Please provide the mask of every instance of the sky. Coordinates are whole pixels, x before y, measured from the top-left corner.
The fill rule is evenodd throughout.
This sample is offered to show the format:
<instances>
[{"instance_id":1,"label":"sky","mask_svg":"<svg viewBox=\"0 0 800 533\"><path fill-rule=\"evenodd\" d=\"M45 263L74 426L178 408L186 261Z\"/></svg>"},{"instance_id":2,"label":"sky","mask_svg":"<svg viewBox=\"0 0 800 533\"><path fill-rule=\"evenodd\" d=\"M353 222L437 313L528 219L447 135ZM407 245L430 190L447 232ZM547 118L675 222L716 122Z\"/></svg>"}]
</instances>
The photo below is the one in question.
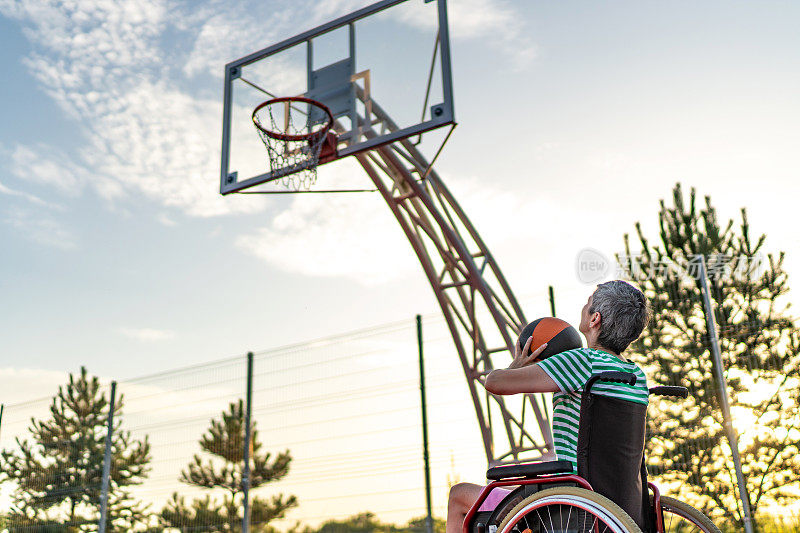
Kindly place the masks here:
<instances>
[{"instance_id":1,"label":"sky","mask_svg":"<svg viewBox=\"0 0 800 533\"><path fill-rule=\"evenodd\" d=\"M123 380L272 347L283 346L437 313L436 301L399 227L378 195L220 196L218 190L224 64L368 3L354 0L276 2L135 0L65 2L0 0L0 67L5 74L0 90L0 335L0 401L7 404L44 396L82 365L103 377ZM767 251L787 251L786 268L792 281L800 274L800 228L791 222L799 195L800 48L796 31L800 6L789 1L702 2L450 0L452 51L457 128L435 166L486 241L530 318L548 313L547 286L554 286L559 315L574 323L592 286L578 280L574 265L580 251L589 247L609 256L622 250L622 238L638 221L655 237L659 199L668 198L676 181L712 198L722 218L735 217L746 206L753 232L767 234ZM320 167L319 182L371 184L351 159ZM431 157L442 133L430 135L422 150Z\"/></svg>"}]
</instances>

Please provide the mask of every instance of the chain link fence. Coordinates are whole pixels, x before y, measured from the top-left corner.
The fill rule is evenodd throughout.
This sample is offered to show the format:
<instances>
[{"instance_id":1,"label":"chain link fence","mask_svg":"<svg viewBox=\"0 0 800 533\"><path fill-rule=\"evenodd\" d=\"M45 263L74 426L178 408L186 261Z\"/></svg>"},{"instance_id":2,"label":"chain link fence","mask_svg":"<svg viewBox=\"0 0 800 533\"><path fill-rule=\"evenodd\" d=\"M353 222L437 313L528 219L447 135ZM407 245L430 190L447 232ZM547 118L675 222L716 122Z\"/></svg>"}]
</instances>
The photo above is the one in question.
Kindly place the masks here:
<instances>
[{"instance_id":1,"label":"chain link fence","mask_svg":"<svg viewBox=\"0 0 800 533\"><path fill-rule=\"evenodd\" d=\"M106 454L111 383L76 371L53 397L4 406L0 426L3 468L0 479L0 519L6 531L98 531L103 513L103 461L109 455L106 531L242 531L245 510L243 485L248 485L250 531L318 531L326 522L350 520L368 530L393 523L399 531L423 531L426 510L416 333L414 320L252 354L252 400L248 407L248 359L245 355L117 383L111 436ZM761 299L735 297L714 265L709 267L709 294L718 330L720 354L746 491L740 494L725 420L701 286L696 280L650 283L628 263L631 275L653 303L654 320L630 352L655 384L685 385L691 390L688 400L653 399L648 437L649 470L663 492L696 505L729 531L741 531L747 501L757 531L795 531L798 508L798 348L796 324ZM484 480L486 462L469 394L442 319L425 317L425 359L434 517L446 517L447 490L455 482ZM588 284L584 294L556 292L556 300L580 301L592 291ZM247 417L252 421L248 473L244 468ZM549 314L547 299L539 296L537 312Z\"/></svg>"},{"instance_id":2,"label":"chain link fence","mask_svg":"<svg viewBox=\"0 0 800 533\"><path fill-rule=\"evenodd\" d=\"M416 327L411 320L327 339L252 354L252 383L249 510L251 531L291 530L314 531L326 522L357 518L365 525L393 524L404 530L423 530L426 511ZM244 499L243 484L248 372L248 355L117 383L111 445L106 530L163 531L242 531ZM0 424L0 449L4 454L0 493L0 510L5 531L98 530L102 512L102 477L111 384L79 371L54 397L5 406ZM445 517L448 486L463 476L481 480L485 461L464 377L451 352L451 340L440 318L426 318L426 382L434 516ZM54 425L59 436L41 434L41 426ZM76 436L75 429L82 424L91 438Z\"/></svg>"}]
</instances>

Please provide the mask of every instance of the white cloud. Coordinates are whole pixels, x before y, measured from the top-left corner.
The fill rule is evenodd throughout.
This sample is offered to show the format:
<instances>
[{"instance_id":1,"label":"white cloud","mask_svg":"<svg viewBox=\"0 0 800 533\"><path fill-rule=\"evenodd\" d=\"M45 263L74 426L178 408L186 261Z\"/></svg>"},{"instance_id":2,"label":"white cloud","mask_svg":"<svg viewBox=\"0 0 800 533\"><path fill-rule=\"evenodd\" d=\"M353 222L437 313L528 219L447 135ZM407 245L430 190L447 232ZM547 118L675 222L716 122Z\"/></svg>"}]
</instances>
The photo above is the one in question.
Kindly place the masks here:
<instances>
[{"instance_id":1,"label":"white cloud","mask_svg":"<svg viewBox=\"0 0 800 533\"><path fill-rule=\"evenodd\" d=\"M34 171L30 178L68 193L88 186L106 199L119 199L132 192L196 216L257 212L265 207L264 198L251 197L234 202L221 198L217 192L221 109L218 97L200 97L185 84L186 78L204 74L220 77L225 62L368 3L360 0L299 1L290 4L244 3L232 7L214 3L170 3L165 0L133 0L54 3L47 0L14 1L0 0L0 14L22 21L25 33L35 47L24 63L64 112L81 122L87 143L67 159L40 145L17 147L14 160L17 176L22 168ZM463 0L450 5L452 31L457 38L481 38L494 34L520 43L518 18L512 8L500 1ZM276 90L290 91L305 74L283 66L265 74ZM164 33L172 27L191 40L187 53L182 47L168 48ZM410 17L408 23L429 25L431 21Z\"/></svg>"},{"instance_id":2,"label":"white cloud","mask_svg":"<svg viewBox=\"0 0 800 533\"><path fill-rule=\"evenodd\" d=\"M209 216L227 213L235 209L249 213L259 209L264 201L254 198L234 203L227 201L217 193L217 180L219 163L218 135L210 136L211 132L218 133L221 108L219 102L194 98L163 83L144 81L132 87L117 99L118 108L116 112L97 117L93 123L94 143L83 151L83 158L95 161L98 174L112 176L124 189L138 191L167 206L177 207L192 215Z\"/></svg>"},{"instance_id":3,"label":"white cloud","mask_svg":"<svg viewBox=\"0 0 800 533\"><path fill-rule=\"evenodd\" d=\"M7 187L0 181L0 194L4 194L9 196L13 196L23 198L30 202L44 207L59 208L56 204L52 204L32 194Z\"/></svg>"},{"instance_id":4,"label":"white cloud","mask_svg":"<svg viewBox=\"0 0 800 533\"><path fill-rule=\"evenodd\" d=\"M53 216L53 212L62 212L66 209L62 205L45 200L37 195L0 183L0 194L26 200L29 204L7 205L0 222L9 226L25 238L42 245L63 250L70 250L76 248L76 239L64 222ZM12 151L0 146L3 163L11 175L15 177L23 184L43 184L47 189L66 194L75 194L80 188L82 179L78 174L83 170L76 167L71 160L52 147L41 145L30 147L18 145Z\"/></svg>"},{"instance_id":5,"label":"white cloud","mask_svg":"<svg viewBox=\"0 0 800 533\"><path fill-rule=\"evenodd\" d=\"M27 238L42 245L63 250L71 250L77 247L76 240L71 231L64 226L63 222L57 220L50 215L39 211L34 212L26 209L12 208L6 213L3 222L9 225Z\"/></svg>"},{"instance_id":6,"label":"white cloud","mask_svg":"<svg viewBox=\"0 0 800 533\"><path fill-rule=\"evenodd\" d=\"M72 195L76 194L82 186L82 182L86 179L87 171L74 163L71 159L65 156L53 147L42 145L29 146L17 145L11 156L10 169L13 174L22 181L29 181L54 187L60 191Z\"/></svg>"},{"instance_id":7,"label":"white cloud","mask_svg":"<svg viewBox=\"0 0 800 533\"><path fill-rule=\"evenodd\" d=\"M57 390L58 386L64 384L67 380L67 373L38 369L6 367L8 368L0 368L0 390L3 390L3 402L7 405L3 420L4 424L3 429L7 430L10 422L12 422L12 408L17 407L16 402L45 398L54 394ZM26 412L25 423L30 415ZM42 406L46 407L46 402L41 402ZM4 430L3 437L7 436Z\"/></svg>"},{"instance_id":8,"label":"white cloud","mask_svg":"<svg viewBox=\"0 0 800 533\"><path fill-rule=\"evenodd\" d=\"M253 33L256 28L255 23L248 24L248 18L239 17L237 13L226 12L218 14L209 15L196 30L196 36L194 45L183 68L183 72L189 76L194 76L202 73L221 78L223 74L223 68L225 64L243 54L241 40L250 42L253 38ZM232 39L231 35L236 35L237 39Z\"/></svg>"},{"instance_id":9,"label":"white cloud","mask_svg":"<svg viewBox=\"0 0 800 533\"><path fill-rule=\"evenodd\" d=\"M355 194L298 195L287 208L275 216L268 226L237 238L235 243L238 248L258 257L276 268L301 275L348 278L368 286L397 279L413 271L414 261L398 225L377 193L359 193ZM318 183L325 188L369 188L371 184L355 160L344 160L319 169Z\"/></svg>"},{"instance_id":10,"label":"white cloud","mask_svg":"<svg viewBox=\"0 0 800 533\"><path fill-rule=\"evenodd\" d=\"M375 193L354 195L300 195L267 225L249 234L241 236L235 241L237 247L284 271L307 276L347 278L368 286L394 281L414 273L420 268L406 239L382 198ZM445 180L491 250L510 250L515 264L526 270L532 262L542 260L538 247L526 245L534 241L532 221L557 221L576 215L569 207L557 206L540 197L492 187L485 179L445 176ZM359 166L353 161L343 161L337 164L320 167L318 180L328 188L364 188L367 183ZM558 247L564 243L547 241L547 245Z\"/></svg>"},{"instance_id":11,"label":"white cloud","mask_svg":"<svg viewBox=\"0 0 800 533\"><path fill-rule=\"evenodd\" d=\"M0 448L7 450L16 447L15 438L26 439L30 437L29 430L32 418L40 419L48 417L52 398L58 391L58 387L64 385L68 380L68 373L29 368L8 368L0 368L0 388L3 392L3 401L4 406L0 439ZM8 505L11 494L10 487L5 486L0 489L0 504Z\"/></svg>"},{"instance_id":12,"label":"white cloud","mask_svg":"<svg viewBox=\"0 0 800 533\"><path fill-rule=\"evenodd\" d=\"M281 5L278 10L273 3L239 4L219 13L208 12L193 30L196 35L193 47L182 70L189 76L206 74L218 79L222 78L226 63L252 53L360 6L364 1L337 0L324 2L306 2L298 1ZM295 65L277 58L268 64L256 63L245 67L246 76L254 79L277 94L299 94L305 91L306 73L303 65ZM302 84L302 90L296 90Z\"/></svg>"},{"instance_id":13,"label":"white cloud","mask_svg":"<svg viewBox=\"0 0 800 533\"><path fill-rule=\"evenodd\" d=\"M162 214L158 215L156 219L160 223L165 226L169 227L173 227L177 224L175 220L171 218L166 214L162 213Z\"/></svg>"},{"instance_id":14,"label":"white cloud","mask_svg":"<svg viewBox=\"0 0 800 533\"><path fill-rule=\"evenodd\" d=\"M276 9L273 3L242 4L228 8L224 13L208 12L195 18L201 19L194 31L196 35L194 46L183 68L186 74L192 76L203 72L220 79L223 74L223 64L373 3L372 0L321 0L305 1L299 0ZM527 35L521 14L504 0L460 0L448 4L448 20L452 39L484 39L487 45L501 50L515 66L522 67L535 56L535 46ZM436 4L410 1L379 14L378 17L395 17L416 28L432 31L437 28ZM285 78L283 85L295 86L294 81L299 76L305 83L305 72L301 70L291 71L292 65L283 64L271 74L268 85L281 94L295 94L295 92L282 92L281 78Z\"/></svg>"},{"instance_id":15,"label":"white cloud","mask_svg":"<svg viewBox=\"0 0 800 533\"><path fill-rule=\"evenodd\" d=\"M138 194L197 217L263 211L268 199L256 196L222 197L217 193L221 107L219 98L200 96L186 87L187 78L203 75L219 76L226 61L297 32L307 21L309 27L367 4L360 0L330 0L324 3L298 2L276 9L274 4L244 4L223 11L217 3L167 5L166 0L131 0L61 4L38 0L21 3L0 0L0 13L23 21L26 33L37 49L25 60L29 69L64 111L80 120L87 143L70 158L42 145L18 146L13 154L14 174L68 193L89 187L107 200L119 200L129 194ZM414 262L390 213L373 195L359 196L300 197L262 229L239 238L236 245L280 268L310 275L350 277L371 285L404 276ZM461 0L450 4L450 21L454 39L478 39L501 36L492 40L521 51L528 49L518 14L504 1ZM68 232L49 219L27 220L19 214L8 221L33 232L37 241L67 248L76 246ZM432 29L431 5L411 6L411 2L400 12L406 23ZM187 54L165 48L164 32L171 24L191 39ZM288 87L296 85L304 75L285 66L261 74ZM241 134L252 143L242 153L257 164L265 164L263 151L250 131ZM365 181L359 168L350 172Z\"/></svg>"},{"instance_id":16,"label":"white cloud","mask_svg":"<svg viewBox=\"0 0 800 533\"><path fill-rule=\"evenodd\" d=\"M507 2L502 0L458 0L448 3L448 25L452 39L482 39L487 46L495 48L502 52L516 68L523 68L536 56L536 47L526 32L523 16ZM403 21L414 26L427 29L435 29L438 19L430 8L424 10L422 4L409 2L400 6L395 13L399 15Z\"/></svg>"},{"instance_id":17,"label":"white cloud","mask_svg":"<svg viewBox=\"0 0 800 533\"><path fill-rule=\"evenodd\" d=\"M196 36L192 50L183 68L186 75L193 76L203 73L220 79L224 72L223 68L226 63L250 53L275 41L277 32L288 26L288 15L294 12L290 6L278 9L268 5L248 6L242 4L220 13L209 13L194 31Z\"/></svg>"},{"instance_id":18,"label":"white cloud","mask_svg":"<svg viewBox=\"0 0 800 533\"><path fill-rule=\"evenodd\" d=\"M129 338L143 342L155 342L169 340L175 337L174 332L167 330L151 328L137 328L123 327L118 329L121 334Z\"/></svg>"},{"instance_id":19,"label":"white cloud","mask_svg":"<svg viewBox=\"0 0 800 533\"><path fill-rule=\"evenodd\" d=\"M250 198L237 202L226 202L217 192L219 169L220 103L216 100L198 98L181 88L169 70L174 59L161 41L167 22L167 4L159 0L102 1L61 4L41 0L22 3L0 2L0 13L22 20L26 35L38 47L26 60L27 67L64 111L81 122L88 143L75 154L71 166L42 146L20 146L14 154L15 174L36 171L30 178L70 192L84 183L107 199L114 199L130 193L140 193L161 204L179 208L192 215L208 216L231 212L251 212L261 209L262 199Z\"/></svg>"},{"instance_id":20,"label":"white cloud","mask_svg":"<svg viewBox=\"0 0 800 533\"><path fill-rule=\"evenodd\" d=\"M276 56L270 61L258 62L244 68L242 77L264 89L267 89L276 96L283 95L297 95L302 94L306 91L307 83L307 73L304 64L295 64L281 56ZM255 93L259 100L263 100L266 96L260 92ZM242 87L249 90L251 87Z\"/></svg>"}]
</instances>

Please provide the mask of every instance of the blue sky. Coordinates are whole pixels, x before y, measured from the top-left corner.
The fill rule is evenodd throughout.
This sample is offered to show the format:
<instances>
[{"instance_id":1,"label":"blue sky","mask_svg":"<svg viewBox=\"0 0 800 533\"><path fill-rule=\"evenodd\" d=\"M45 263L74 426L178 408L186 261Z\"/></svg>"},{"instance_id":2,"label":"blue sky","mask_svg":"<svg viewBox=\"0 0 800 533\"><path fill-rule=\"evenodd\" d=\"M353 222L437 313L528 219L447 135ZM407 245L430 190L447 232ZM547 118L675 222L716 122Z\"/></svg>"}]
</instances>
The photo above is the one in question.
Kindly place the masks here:
<instances>
[{"instance_id":1,"label":"blue sky","mask_svg":"<svg viewBox=\"0 0 800 533\"><path fill-rule=\"evenodd\" d=\"M77 4L0 0L0 66L7 75L0 89L3 123L0 129L0 270L2 365L10 379L23 369L57 377L84 364L101 375L124 378L268 347L291 343L437 311L435 302L401 232L378 197L221 197L217 194L223 63L365 4L357 1L297 2L175 2L163 0L84 1ZM787 250L790 275L800 272L795 252L800 230L788 221L798 195L800 51L796 29L800 7L792 2L545 2L455 0L451 2L457 131L436 165L493 250L531 317L546 310L545 286L554 284L565 318L574 321L588 290L571 271L577 252L588 245L610 254L621 249L621 237L639 219L652 230L658 203L678 180L711 196L724 216L735 216L742 205L749 209L754 230L767 233L770 250ZM367 178L348 160L320 169L320 180L350 179L367 186ZM28 387L3 400L13 402L39 390ZM316 19L308 20L308 5L317 5Z\"/></svg>"},{"instance_id":2,"label":"blue sky","mask_svg":"<svg viewBox=\"0 0 800 533\"><path fill-rule=\"evenodd\" d=\"M0 0L0 115L0 378L1 402L8 404L46 395L82 364L106 379L124 379L360 329L438 312L432 293L399 227L377 195L222 197L218 194L223 64L365 4L357 0L236 1L84 0L78 3ZM800 190L800 38L797 33L800 5L795 2L591 1L450 0L456 114L459 125L436 166L489 245L529 318L548 314L547 285L554 285L559 316L574 323L591 288L578 280L574 268L577 253L588 246L609 255L622 250L622 237L638 220L653 235L659 198L668 197L676 180L712 196L721 216L734 217L747 206L753 231L768 234L767 250L788 252L786 267L794 283L800 273L800 229L793 222ZM464 441L452 442L449 426L439 426L434 482L442 487L451 469L446 456L454 451L461 479L479 478L484 466L457 359L440 324L431 328L433 375L446 376L436 393L442 419L463 421ZM319 183L370 186L367 177L350 159L319 168ZM394 361L408 350L410 328L397 338L381 339L378 362ZM309 475L314 466L298 447L298 470ZM430 135L424 153L432 156L442 132ZM355 401L342 416L360 417L365 406ZM299 352L323 358L325 349L310 345ZM405 400L415 414L416 389L411 384ZM353 448L342 425L341 453ZM408 493L415 513L420 508L417 488ZM173 484L182 462L163 477ZM357 502L338 513L358 512Z\"/></svg>"}]
</instances>

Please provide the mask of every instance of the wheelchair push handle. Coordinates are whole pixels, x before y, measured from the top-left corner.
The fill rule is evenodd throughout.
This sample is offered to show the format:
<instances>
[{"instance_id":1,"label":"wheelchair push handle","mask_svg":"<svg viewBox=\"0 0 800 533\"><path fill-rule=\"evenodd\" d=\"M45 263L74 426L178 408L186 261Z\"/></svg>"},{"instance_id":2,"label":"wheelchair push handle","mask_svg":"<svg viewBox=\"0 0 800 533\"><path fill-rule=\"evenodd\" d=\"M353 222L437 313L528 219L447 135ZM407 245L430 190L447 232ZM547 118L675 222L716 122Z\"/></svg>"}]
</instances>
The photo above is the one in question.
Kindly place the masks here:
<instances>
[{"instance_id":1,"label":"wheelchair push handle","mask_svg":"<svg viewBox=\"0 0 800 533\"><path fill-rule=\"evenodd\" d=\"M623 383L631 386L635 385L637 379L633 373L614 371L609 371L592 376L587 382L584 388L585 393L589 393L593 385L598 381L605 382ZM651 395L675 397L684 399L688 397L688 388L680 386L654 386L649 389L649 394Z\"/></svg>"},{"instance_id":2,"label":"wheelchair push handle","mask_svg":"<svg viewBox=\"0 0 800 533\"><path fill-rule=\"evenodd\" d=\"M649 390L650 395L667 396L680 398L684 399L688 397L688 390L686 387L678 386L653 386Z\"/></svg>"},{"instance_id":3,"label":"wheelchair push handle","mask_svg":"<svg viewBox=\"0 0 800 533\"><path fill-rule=\"evenodd\" d=\"M636 383L637 378L633 373L614 371L608 371L592 376L587 382L584 388L584 393L589 393L593 385L598 381L619 383L623 383L632 386Z\"/></svg>"}]
</instances>

